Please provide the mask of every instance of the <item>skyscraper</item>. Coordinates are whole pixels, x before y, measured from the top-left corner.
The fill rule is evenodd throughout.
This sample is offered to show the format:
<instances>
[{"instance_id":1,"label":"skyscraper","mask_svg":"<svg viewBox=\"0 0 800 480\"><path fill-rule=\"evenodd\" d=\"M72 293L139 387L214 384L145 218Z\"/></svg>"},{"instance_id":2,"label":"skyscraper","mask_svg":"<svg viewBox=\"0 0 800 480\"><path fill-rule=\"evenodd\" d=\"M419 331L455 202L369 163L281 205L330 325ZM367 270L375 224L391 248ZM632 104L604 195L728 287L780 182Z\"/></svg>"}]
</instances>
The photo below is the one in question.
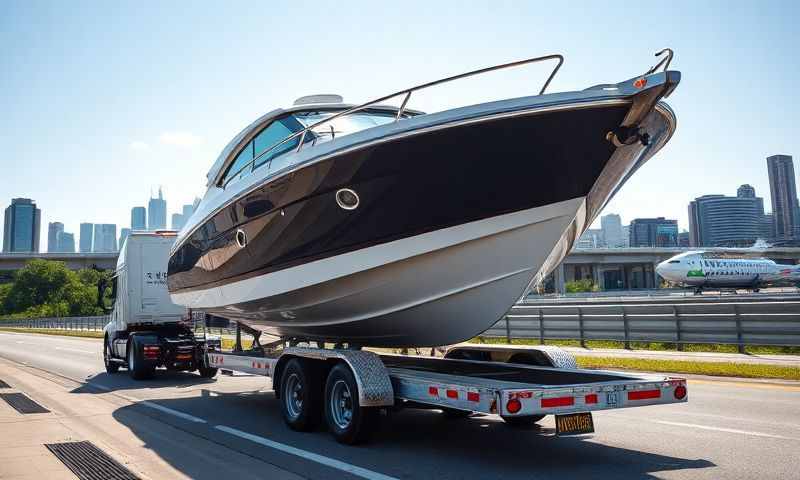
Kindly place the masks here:
<instances>
[{"instance_id":1,"label":"skyscraper","mask_svg":"<svg viewBox=\"0 0 800 480\"><path fill-rule=\"evenodd\" d=\"M64 232L64 227L63 223L59 222L50 222L48 225L48 241L47 252L60 252L59 238L60 234Z\"/></svg>"},{"instance_id":2,"label":"skyscraper","mask_svg":"<svg viewBox=\"0 0 800 480\"><path fill-rule=\"evenodd\" d=\"M797 196L793 163L792 157L788 155L774 155L767 158L775 235L779 239L788 239L800 235L800 207Z\"/></svg>"},{"instance_id":3,"label":"skyscraper","mask_svg":"<svg viewBox=\"0 0 800 480\"><path fill-rule=\"evenodd\" d=\"M749 247L761 236L761 222L764 215L762 199L755 196L755 189L748 185L742 185L737 190L737 197L732 197L721 195L706 195L697 198L689 204L690 242L691 247L706 246Z\"/></svg>"},{"instance_id":4,"label":"skyscraper","mask_svg":"<svg viewBox=\"0 0 800 480\"><path fill-rule=\"evenodd\" d=\"M166 200L164 200L161 188L159 188L159 194L158 198L150 198L148 205L148 230L154 230L165 229L167 224L167 209Z\"/></svg>"},{"instance_id":5,"label":"skyscraper","mask_svg":"<svg viewBox=\"0 0 800 480\"><path fill-rule=\"evenodd\" d=\"M601 217L601 227L603 240L606 246L610 248L616 248L624 246L622 225L620 216L616 214L609 214Z\"/></svg>"},{"instance_id":6,"label":"skyscraper","mask_svg":"<svg viewBox=\"0 0 800 480\"><path fill-rule=\"evenodd\" d=\"M10 206L5 209L3 252L38 252L40 232L41 210L37 208L33 200L25 198L13 198Z\"/></svg>"},{"instance_id":7,"label":"skyscraper","mask_svg":"<svg viewBox=\"0 0 800 480\"><path fill-rule=\"evenodd\" d=\"M184 216L182 214L178 213L173 213L171 217L171 228L174 230L180 230L183 226L185 222Z\"/></svg>"},{"instance_id":8,"label":"skyscraper","mask_svg":"<svg viewBox=\"0 0 800 480\"><path fill-rule=\"evenodd\" d=\"M131 219L130 230L147 230L147 213L145 207L139 206L132 208L131 213Z\"/></svg>"},{"instance_id":9,"label":"skyscraper","mask_svg":"<svg viewBox=\"0 0 800 480\"><path fill-rule=\"evenodd\" d=\"M80 223L79 242L79 249L80 253L89 253L93 251L93 239L94 225L90 223Z\"/></svg>"},{"instance_id":10,"label":"skyscraper","mask_svg":"<svg viewBox=\"0 0 800 480\"><path fill-rule=\"evenodd\" d=\"M677 224L677 220L666 219L663 217L655 218L641 218L632 220L630 226L630 247L672 247L677 246L678 229Z\"/></svg>"},{"instance_id":11,"label":"skyscraper","mask_svg":"<svg viewBox=\"0 0 800 480\"><path fill-rule=\"evenodd\" d=\"M121 250L124 244L125 239L130 235L131 229L127 228L121 228L119 240L118 244L118 248Z\"/></svg>"},{"instance_id":12,"label":"skyscraper","mask_svg":"<svg viewBox=\"0 0 800 480\"><path fill-rule=\"evenodd\" d=\"M58 239L59 248L58 252L69 253L75 253L75 245L74 234L66 232L61 232Z\"/></svg>"},{"instance_id":13,"label":"skyscraper","mask_svg":"<svg viewBox=\"0 0 800 480\"><path fill-rule=\"evenodd\" d=\"M94 239L93 252L113 252L117 251L116 224L94 224Z\"/></svg>"}]
</instances>

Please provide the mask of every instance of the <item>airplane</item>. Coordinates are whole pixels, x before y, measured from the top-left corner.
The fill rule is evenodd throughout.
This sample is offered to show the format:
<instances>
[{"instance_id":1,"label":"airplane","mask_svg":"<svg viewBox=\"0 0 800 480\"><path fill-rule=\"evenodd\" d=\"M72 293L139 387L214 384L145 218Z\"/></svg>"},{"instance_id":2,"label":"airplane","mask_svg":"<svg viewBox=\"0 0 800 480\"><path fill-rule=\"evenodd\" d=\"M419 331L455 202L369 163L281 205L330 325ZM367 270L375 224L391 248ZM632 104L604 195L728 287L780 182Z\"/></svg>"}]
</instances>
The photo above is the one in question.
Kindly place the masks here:
<instances>
[{"instance_id":1,"label":"airplane","mask_svg":"<svg viewBox=\"0 0 800 480\"><path fill-rule=\"evenodd\" d=\"M695 288L695 294L700 294L705 287L727 288L743 288L758 292L761 287L789 284L795 286L800 284L800 265L784 265L765 258L751 259L733 256L729 253L723 253L700 251L688 251L675 256L657 265L656 274L671 282Z\"/></svg>"}]
</instances>

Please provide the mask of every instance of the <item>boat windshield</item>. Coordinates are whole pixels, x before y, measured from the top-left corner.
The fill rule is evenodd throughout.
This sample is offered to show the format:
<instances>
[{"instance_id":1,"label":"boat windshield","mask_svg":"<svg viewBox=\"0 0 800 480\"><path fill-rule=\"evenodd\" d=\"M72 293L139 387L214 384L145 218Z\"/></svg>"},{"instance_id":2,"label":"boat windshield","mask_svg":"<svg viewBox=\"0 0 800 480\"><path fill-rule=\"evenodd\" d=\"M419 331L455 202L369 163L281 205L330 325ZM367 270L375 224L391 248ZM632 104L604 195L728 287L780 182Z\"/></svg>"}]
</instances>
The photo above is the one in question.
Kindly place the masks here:
<instances>
[{"instance_id":1,"label":"boat windshield","mask_svg":"<svg viewBox=\"0 0 800 480\"><path fill-rule=\"evenodd\" d=\"M291 165L292 161L286 158L285 154L297 149L300 141L299 136L285 142L287 138L303 129L339 113L342 110L304 110L291 113L278 118L257 134L254 139L242 148L222 179L221 185L225 186L231 182L249 175L252 171L266 166L272 171L277 171ZM304 144L317 144L373 127L394 122L396 113L383 110L364 110L334 119L310 130L304 138ZM404 117L413 115L407 112Z\"/></svg>"},{"instance_id":2,"label":"boat windshield","mask_svg":"<svg viewBox=\"0 0 800 480\"><path fill-rule=\"evenodd\" d=\"M335 119L311 130L314 134L317 143L323 141L330 140L338 136L350 134L369 128L382 125L393 122L396 114L391 112L373 111L361 111ZM304 111L292 113L293 115L304 127L308 127L334 115L339 112L335 111L326 110L324 111Z\"/></svg>"}]
</instances>

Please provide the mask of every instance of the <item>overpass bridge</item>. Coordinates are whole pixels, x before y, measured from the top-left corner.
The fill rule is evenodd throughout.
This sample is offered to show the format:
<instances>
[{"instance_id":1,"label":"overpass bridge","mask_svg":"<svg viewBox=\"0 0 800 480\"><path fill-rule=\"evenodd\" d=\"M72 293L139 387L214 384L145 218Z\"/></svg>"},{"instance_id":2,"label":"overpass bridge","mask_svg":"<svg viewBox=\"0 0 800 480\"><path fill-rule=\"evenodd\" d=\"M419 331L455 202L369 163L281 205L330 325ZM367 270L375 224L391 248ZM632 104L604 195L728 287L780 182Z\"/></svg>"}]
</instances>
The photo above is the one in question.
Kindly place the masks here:
<instances>
[{"instance_id":1,"label":"overpass bridge","mask_svg":"<svg viewBox=\"0 0 800 480\"><path fill-rule=\"evenodd\" d=\"M574 249L548 278L545 282L545 291L563 293L565 282L584 279L590 279L603 290L653 289L659 287L660 281L655 272L655 265L675 255L693 249L680 247L668 248L637 247L639 248L608 248ZM23 267L25 263L35 258L64 261L70 269L92 268L114 269L117 259L117 252L109 253L0 253L0 282L9 281L14 271ZM756 254L771 259L779 263L794 264L800 263L800 247L773 247ZM725 249L705 248L706 251L725 251Z\"/></svg>"}]
</instances>

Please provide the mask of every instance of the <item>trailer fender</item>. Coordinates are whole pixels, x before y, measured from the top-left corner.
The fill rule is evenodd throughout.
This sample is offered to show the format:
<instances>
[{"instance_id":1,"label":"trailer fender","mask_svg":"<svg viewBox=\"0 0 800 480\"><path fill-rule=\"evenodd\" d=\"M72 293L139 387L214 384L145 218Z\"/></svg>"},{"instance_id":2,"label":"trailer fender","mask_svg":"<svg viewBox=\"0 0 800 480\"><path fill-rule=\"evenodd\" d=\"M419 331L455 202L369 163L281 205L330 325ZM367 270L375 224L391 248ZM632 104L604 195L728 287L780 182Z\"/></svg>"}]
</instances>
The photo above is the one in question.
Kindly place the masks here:
<instances>
[{"instance_id":1,"label":"trailer fender","mask_svg":"<svg viewBox=\"0 0 800 480\"><path fill-rule=\"evenodd\" d=\"M461 344L449 348L443 358L466 360L493 361L507 363L515 363L567 369L577 369L577 364L574 355L556 346L541 345L533 346L500 345L494 344Z\"/></svg>"},{"instance_id":2,"label":"trailer fender","mask_svg":"<svg viewBox=\"0 0 800 480\"><path fill-rule=\"evenodd\" d=\"M280 385L280 378L286 363L292 358L305 358L325 362L340 361L348 365L355 377L358 388L359 404L364 407L394 406L394 393L388 371L378 355L372 352L355 350L339 350L287 347L278 360L274 368L273 377L273 383L277 395L280 396L277 385Z\"/></svg>"}]
</instances>

